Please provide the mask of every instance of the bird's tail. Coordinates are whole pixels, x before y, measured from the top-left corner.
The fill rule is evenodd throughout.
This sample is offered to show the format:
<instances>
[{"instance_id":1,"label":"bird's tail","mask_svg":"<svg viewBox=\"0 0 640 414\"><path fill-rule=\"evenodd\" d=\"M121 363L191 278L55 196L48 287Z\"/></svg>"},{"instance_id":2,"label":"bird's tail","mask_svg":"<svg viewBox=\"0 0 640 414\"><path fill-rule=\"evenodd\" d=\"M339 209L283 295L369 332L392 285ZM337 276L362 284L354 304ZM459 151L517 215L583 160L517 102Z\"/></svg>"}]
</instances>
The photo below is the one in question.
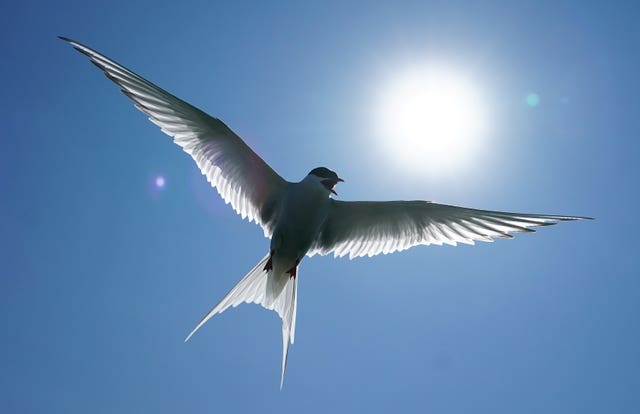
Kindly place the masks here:
<instances>
[{"instance_id":1,"label":"bird's tail","mask_svg":"<svg viewBox=\"0 0 640 414\"><path fill-rule=\"evenodd\" d=\"M267 309L276 311L282 320L283 354L282 358L281 389L283 384L289 345L294 343L297 302L297 291L298 277L291 278L286 272L279 271L278 266L268 271L264 270L269 258L268 254L253 268L241 280L214 308L209 311L190 333L184 341L188 341L195 332L214 315L221 313L229 307L235 307L244 302L259 304Z\"/></svg>"}]
</instances>

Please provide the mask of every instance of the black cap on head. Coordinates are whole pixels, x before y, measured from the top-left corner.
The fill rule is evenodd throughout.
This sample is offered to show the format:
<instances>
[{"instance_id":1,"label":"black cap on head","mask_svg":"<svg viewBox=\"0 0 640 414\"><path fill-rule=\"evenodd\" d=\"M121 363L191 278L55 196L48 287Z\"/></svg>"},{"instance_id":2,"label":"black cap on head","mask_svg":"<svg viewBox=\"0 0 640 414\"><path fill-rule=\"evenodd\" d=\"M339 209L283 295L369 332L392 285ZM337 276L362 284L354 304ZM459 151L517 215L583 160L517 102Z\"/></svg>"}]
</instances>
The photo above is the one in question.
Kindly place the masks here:
<instances>
[{"instance_id":1,"label":"black cap on head","mask_svg":"<svg viewBox=\"0 0 640 414\"><path fill-rule=\"evenodd\" d=\"M319 167L314 169L309 172L309 175L314 175L321 178L338 180L338 175L333 171L332 171L325 167Z\"/></svg>"}]
</instances>

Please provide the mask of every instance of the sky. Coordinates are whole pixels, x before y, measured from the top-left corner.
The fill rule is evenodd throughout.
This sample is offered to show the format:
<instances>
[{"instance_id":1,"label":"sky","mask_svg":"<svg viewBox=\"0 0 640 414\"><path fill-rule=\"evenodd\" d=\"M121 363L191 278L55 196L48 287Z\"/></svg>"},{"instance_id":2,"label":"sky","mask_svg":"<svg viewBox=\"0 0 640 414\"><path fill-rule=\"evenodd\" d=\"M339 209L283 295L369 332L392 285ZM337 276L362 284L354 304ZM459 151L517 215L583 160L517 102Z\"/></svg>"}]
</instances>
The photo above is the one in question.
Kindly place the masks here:
<instances>
[{"instance_id":1,"label":"sky","mask_svg":"<svg viewBox=\"0 0 640 414\"><path fill-rule=\"evenodd\" d=\"M330 412L561 413L640 413L640 280L638 276L638 221L632 218L639 203L640 71L640 6L632 2L372 2L64 1L1 3L1 96L0 210L0 412L12 413ZM300 267L296 342L290 349L284 389L279 391L281 332L278 316L255 305L242 305L213 318L185 345L184 338L205 313L265 254L269 243L258 226L241 220L199 173L194 162L141 114L86 58L58 39L61 34L89 45L228 124L287 180L298 181L316 166L328 166L347 181L336 188L342 200L423 199L485 209L590 216L597 220L565 223L508 240L457 247L417 247L401 253L364 259L306 258ZM491 118L491 129L479 152L457 169L427 174L393 155L379 131L379 99L386 85L408 66L435 63L470 75Z\"/></svg>"}]
</instances>

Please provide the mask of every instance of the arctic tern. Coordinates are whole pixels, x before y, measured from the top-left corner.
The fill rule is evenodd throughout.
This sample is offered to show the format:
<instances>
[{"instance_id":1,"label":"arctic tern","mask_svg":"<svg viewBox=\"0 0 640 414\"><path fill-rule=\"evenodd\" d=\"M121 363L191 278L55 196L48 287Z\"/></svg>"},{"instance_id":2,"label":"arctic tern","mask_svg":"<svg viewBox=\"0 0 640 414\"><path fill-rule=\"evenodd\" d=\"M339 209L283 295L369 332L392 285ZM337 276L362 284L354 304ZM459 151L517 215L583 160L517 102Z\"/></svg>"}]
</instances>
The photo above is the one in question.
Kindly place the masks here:
<instances>
[{"instance_id":1,"label":"arctic tern","mask_svg":"<svg viewBox=\"0 0 640 414\"><path fill-rule=\"evenodd\" d=\"M352 202L335 200L330 194L337 195L333 187L343 180L333 171L324 167L313 168L300 182L289 182L282 178L224 123L155 85L111 59L80 43L61 36L63 40L85 55L135 103L136 108L143 112L194 159L202 173L225 201L241 216L260 225L270 242L269 251L214 308L210 310L188 335L185 342L211 317L243 302L259 304L278 313L282 321L283 347L280 388L283 384L289 344L294 344L297 302L298 267L304 256L327 255L357 257L391 253L419 245L472 244L476 241L490 242L495 237L511 238L511 232L533 232L532 227L550 225L562 221L585 219L590 217L514 213L474 209L423 201Z\"/></svg>"}]
</instances>

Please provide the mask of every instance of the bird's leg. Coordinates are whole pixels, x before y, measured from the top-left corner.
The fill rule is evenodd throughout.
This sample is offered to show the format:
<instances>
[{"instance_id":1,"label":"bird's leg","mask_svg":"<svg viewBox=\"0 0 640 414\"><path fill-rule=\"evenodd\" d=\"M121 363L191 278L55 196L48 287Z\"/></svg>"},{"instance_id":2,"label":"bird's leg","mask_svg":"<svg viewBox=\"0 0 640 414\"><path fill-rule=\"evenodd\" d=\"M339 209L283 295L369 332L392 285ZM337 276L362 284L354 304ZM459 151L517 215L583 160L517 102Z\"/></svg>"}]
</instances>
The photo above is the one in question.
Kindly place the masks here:
<instances>
[{"instance_id":1,"label":"bird's leg","mask_svg":"<svg viewBox=\"0 0 640 414\"><path fill-rule=\"evenodd\" d=\"M286 273L289 274L290 278L295 278L297 274L297 266L296 266L287 271Z\"/></svg>"},{"instance_id":2,"label":"bird's leg","mask_svg":"<svg viewBox=\"0 0 640 414\"><path fill-rule=\"evenodd\" d=\"M300 262L300 259L297 259L294 267L288 270L286 273L289 274L290 278L296 278L297 274L297 268Z\"/></svg>"},{"instance_id":3,"label":"bird's leg","mask_svg":"<svg viewBox=\"0 0 640 414\"><path fill-rule=\"evenodd\" d=\"M273 249L270 253L269 259L268 260L264 267L263 271L267 272L273 269L273 261L272 263L273 252L274 254Z\"/></svg>"}]
</instances>

